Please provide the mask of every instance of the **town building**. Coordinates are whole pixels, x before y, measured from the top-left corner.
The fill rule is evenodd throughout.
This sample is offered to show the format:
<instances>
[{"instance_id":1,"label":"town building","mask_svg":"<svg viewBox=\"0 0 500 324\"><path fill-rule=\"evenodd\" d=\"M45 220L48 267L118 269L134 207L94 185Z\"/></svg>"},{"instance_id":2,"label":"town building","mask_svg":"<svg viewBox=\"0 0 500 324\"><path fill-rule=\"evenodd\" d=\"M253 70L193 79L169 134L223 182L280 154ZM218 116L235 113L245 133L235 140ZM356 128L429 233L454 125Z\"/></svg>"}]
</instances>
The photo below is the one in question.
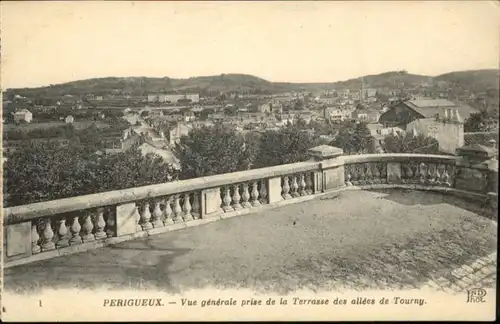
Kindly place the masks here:
<instances>
[{"instance_id":1,"label":"town building","mask_svg":"<svg viewBox=\"0 0 500 324\"><path fill-rule=\"evenodd\" d=\"M182 136L187 136L189 133L193 128L193 126L189 124L182 122L178 122L167 127L163 131L162 137L164 137L170 145L174 145L179 141Z\"/></svg>"},{"instance_id":2,"label":"town building","mask_svg":"<svg viewBox=\"0 0 500 324\"><path fill-rule=\"evenodd\" d=\"M341 122L345 120L346 118L345 112L339 107L328 107L324 108L324 118L329 121L334 122Z\"/></svg>"},{"instance_id":3,"label":"town building","mask_svg":"<svg viewBox=\"0 0 500 324\"><path fill-rule=\"evenodd\" d=\"M372 109L355 109L351 114L351 118L361 122L371 123L376 122L378 122L380 117L380 113L378 110Z\"/></svg>"},{"instance_id":4,"label":"town building","mask_svg":"<svg viewBox=\"0 0 500 324\"><path fill-rule=\"evenodd\" d=\"M438 116L444 116L446 111L450 109L453 111L457 110L462 119L469 118L470 114L478 112L478 110L469 106L469 105L459 102L454 102L444 99L422 99L420 100L408 100L399 102L395 104L387 111L380 116L379 121L386 126L398 126L402 128L405 128L407 124L417 119L428 118L435 118Z\"/></svg>"},{"instance_id":5,"label":"town building","mask_svg":"<svg viewBox=\"0 0 500 324\"><path fill-rule=\"evenodd\" d=\"M74 121L74 117L72 115L68 115L65 119L65 123L70 124L72 124Z\"/></svg>"},{"instance_id":6,"label":"town building","mask_svg":"<svg viewBox=\"0 0 500 324\"><path fill-rule=\"evenodd\" d=\"M455 154L457 148L464 146L464 125L458 109L449 109L444 111L444 113L432 118L422 118L416 119L406 125L406 132L413 132L414 135L421 134L427 137L435 138L439 143L439 150L444 153L451 154Z\"/></svg>"},{"instance_id":7,"label":"town building","mask_svg":"<svg viewBox=\"0 0 500 324\"><path fill-rule=\"evenodd\" d=\"M33 116L31 112L29 110L25 109L22 109L15 112L14 113L14 121L17 122L24 122L29 123L33 120Z\"/></svg>"},{"instance_id":8,"label":"town building","mask_svg":"<svg viewBox=\"0 0 500 324\"><path fill-rule=\"evenodd\" d=\"M199 94L148 94L147 101L151 103L177 103L180 101L184 101L194 103L198 103L200 100Z\"/></svg>"}]
</instances>

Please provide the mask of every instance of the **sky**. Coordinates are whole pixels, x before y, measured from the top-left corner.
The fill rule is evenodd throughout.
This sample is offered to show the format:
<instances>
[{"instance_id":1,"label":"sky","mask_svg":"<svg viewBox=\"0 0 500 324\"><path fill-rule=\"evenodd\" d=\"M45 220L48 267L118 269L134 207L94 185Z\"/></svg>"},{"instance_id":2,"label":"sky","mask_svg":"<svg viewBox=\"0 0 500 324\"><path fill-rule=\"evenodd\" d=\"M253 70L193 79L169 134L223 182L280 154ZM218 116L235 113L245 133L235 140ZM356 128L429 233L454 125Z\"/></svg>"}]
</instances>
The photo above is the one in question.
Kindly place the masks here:
<instances>
[{"instance_id":1,"label":"sky","mask_svg":"<svg viewBox=\"0 0 500 324\"><path fill-rule=\"evenodd\" d=\"M499 68L500 42L500 3L495 1L443 1L327 2L121 2L16 2L1 2L2 88L33 87L97 77L126 77L137 76L182 78L229 73L251 74L272 81L297 82L333 82L360 76L404 69L415 74L434 75L461 70Z\"/></svg>"}]
</instances>

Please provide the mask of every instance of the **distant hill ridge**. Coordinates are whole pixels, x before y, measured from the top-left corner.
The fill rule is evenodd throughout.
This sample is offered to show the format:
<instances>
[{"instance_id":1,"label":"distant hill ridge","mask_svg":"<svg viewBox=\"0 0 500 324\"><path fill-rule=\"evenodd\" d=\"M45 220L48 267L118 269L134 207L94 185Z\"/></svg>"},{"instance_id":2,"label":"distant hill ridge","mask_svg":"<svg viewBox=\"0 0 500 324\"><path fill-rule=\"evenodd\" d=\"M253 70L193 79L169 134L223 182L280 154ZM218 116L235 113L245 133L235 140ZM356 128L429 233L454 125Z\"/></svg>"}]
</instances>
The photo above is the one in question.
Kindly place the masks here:
<instances>
[{"instance_id":1,"label":"distant hill ridge","mask_svg":"<svg viewBox=\"0 0 500 324\"><path fill-rule=\"evenodd\" d=\"M81 80L43 87L9 89L5 92L28 96L38 96L55 97L68 94L73 95L83 95L91 93L99 95L118 94L144 95L151 93L197 92L211 94L221 92L273 93L295 91L316 91L349 88L353 89L360 88L362 81L365 88L394 88L442 82L448 83L450 86L482 92L499 87L500 70L494 69L484 70L462 71L448 73L433 77L422 75L411 74L404 71L395 71L372 75L341 81L326 83L300 83L272 82L249 74L223 74L215 76L202 76L180 79L165 77L161 78L143 77L109 77Z\"/></svg>"}]
</instances>

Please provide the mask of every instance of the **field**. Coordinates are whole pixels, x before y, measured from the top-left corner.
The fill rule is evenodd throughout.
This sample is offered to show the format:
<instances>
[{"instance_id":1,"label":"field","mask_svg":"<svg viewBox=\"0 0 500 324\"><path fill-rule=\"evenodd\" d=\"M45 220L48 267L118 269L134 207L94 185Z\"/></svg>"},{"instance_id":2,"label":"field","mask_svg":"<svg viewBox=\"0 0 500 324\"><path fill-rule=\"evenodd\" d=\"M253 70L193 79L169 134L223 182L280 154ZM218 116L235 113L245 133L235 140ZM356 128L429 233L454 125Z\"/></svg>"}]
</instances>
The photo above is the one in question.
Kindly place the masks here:
<instances>
[{"instance_id":1,"label":"field","mask_svg":"<svg viewBox=\"0 0 500 324\"><path fill-rule=\"evenodd\" d=\"M51 122L42 122L38 123L34 122L27 124L22 124L18 125L14 124L3 124L3 131L15 130L19 130L27 132L37 129L49 129L53 127L56 127L65 125L65 122L61 121L53 121ZM77 121L73 123L74 128L80 130L89 127L92 123L96 123L98 128L108 128L109 124L100 121L94 122L96 121Z\"/></svg>"}]
</instances>

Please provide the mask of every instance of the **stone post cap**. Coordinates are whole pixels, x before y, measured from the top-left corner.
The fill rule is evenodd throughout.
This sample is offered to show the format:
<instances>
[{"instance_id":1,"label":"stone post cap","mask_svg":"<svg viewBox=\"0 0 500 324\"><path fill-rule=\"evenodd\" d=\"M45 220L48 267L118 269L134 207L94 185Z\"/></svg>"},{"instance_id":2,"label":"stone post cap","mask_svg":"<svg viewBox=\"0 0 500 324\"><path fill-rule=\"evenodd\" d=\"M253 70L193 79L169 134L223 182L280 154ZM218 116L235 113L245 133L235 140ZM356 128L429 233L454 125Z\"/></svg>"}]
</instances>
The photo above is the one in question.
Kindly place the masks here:
<instances>
[{"instance_id":1,"label":"stone post cap","mask_svg":"<svg viewBox=\"0 0 500 324\"><path fill-rule=\"evenodd\" d=\"M467 157L486 160L495 157L497 154L497 150L494 148L478 144L474 144L472 145L468 145L457 149L456 151L458 155Z\"/></svg>"},{"instance_id":2,"label":"stone post cap","mask_svg":"<svg viewBox=\"0 0 500 324\"><path fill-rule=\"evenodd\" d=\"M327 145L322 145L315 147L308 150L309 155L316 160L324 160L334 158L343 155L344 151L340 148L335 147Z\"/></svg>"}]
</instances>

